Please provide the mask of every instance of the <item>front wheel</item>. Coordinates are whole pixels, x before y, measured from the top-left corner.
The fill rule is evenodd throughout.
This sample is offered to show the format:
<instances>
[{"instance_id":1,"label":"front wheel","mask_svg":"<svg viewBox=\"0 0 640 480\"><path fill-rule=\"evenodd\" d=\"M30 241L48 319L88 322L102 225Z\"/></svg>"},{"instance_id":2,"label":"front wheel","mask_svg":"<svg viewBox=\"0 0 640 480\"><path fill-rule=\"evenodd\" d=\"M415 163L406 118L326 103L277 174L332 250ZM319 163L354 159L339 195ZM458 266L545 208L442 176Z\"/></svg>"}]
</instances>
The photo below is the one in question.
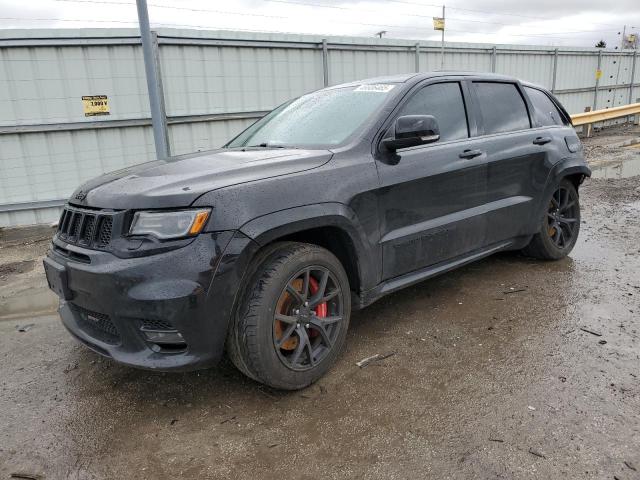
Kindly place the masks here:
<instances>
[{"instance_id":1,"label":"front wheel","mask_svg":"<svg viewBox=\"0 0 640 480\"><path fill-rule=\"evenodd\" d=\"M350 290L347 275L338 259L329 251L314 245L298 243L281 243L271 247L258 258L245 293L237 312L227 340L227 350L230 358L237 368L251 378L276 388L291 390L303 388L320 378L333 364L344 345L350 316Z\"/></svg>"},{"instance_id":2,"label":"front wheel","mask_svg":"<svg viewBox=\"0 0 640 480\"><path fill-rule=\"evenodd\" d=\"M523 250L524 254L537 258L551 260L556 260L566 257L574 247L580 231L580 209L578 193L573 183L565 179L558 186L547 200L543 216L540 220L540 228L531 241Z\"/></svg>"}]
</instances>

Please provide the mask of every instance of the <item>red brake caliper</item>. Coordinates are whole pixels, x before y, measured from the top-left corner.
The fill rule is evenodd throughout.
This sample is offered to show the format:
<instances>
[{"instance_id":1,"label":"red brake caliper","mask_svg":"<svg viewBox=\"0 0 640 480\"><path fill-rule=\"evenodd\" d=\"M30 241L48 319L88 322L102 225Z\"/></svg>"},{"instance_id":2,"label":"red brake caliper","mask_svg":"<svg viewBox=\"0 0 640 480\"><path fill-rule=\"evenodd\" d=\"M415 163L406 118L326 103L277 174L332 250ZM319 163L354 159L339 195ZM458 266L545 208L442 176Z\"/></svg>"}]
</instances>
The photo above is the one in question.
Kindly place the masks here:
<instances>
[{"instance_id":1,"label":"red brake caliper","mask_svg":"<svg viewBox=\"0 0 640 480\"><path fill-rule=\"evenodd\" d=\"M315 313L317 317L322 318L327 317L327 305L325 301L324 303L318 304L315 308ZM310 276L309 280L310 282L310 289L312 296L318 291L319 287L317 280Z\"/></svg>"}]
</instances>

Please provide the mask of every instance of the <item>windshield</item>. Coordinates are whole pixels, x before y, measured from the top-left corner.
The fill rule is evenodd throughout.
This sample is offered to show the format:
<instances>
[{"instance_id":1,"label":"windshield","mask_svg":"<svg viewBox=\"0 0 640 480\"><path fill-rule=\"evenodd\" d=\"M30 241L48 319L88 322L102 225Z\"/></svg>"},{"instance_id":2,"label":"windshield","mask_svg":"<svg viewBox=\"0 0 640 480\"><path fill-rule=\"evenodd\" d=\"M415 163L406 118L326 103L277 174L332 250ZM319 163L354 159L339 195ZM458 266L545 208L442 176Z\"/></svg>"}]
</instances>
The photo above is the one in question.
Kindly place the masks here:
<instances>
[{"instance_id":1,"label":"windshield","mask_svg":"<svg viewBox=\"0 0 640 480\"><path fill-rule=\"evenodd\" d=\"M293 147L316 146L334 146L340 144L350 136L381 106L395 86L391 84L380 84L378 85L364 85L322 90L301 97L279 107L251 126L226 145L227 148L240 147L271 147L288 146Z\"/></svg>"}]
</instances>

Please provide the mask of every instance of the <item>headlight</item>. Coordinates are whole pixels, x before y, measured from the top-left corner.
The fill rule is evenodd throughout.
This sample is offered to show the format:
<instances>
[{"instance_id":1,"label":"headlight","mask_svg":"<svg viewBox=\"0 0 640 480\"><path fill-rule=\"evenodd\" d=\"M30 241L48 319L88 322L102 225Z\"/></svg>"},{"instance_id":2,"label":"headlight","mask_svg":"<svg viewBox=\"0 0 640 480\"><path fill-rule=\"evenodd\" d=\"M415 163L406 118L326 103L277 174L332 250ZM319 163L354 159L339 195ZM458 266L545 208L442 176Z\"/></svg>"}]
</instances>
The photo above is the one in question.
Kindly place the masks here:
<instances>
[{"instance_id":1,"label":"headlight","mask_svg":"<svg viewBox=\"0 0 640 480\"><path fill-rule=\"evenodd\" d=\"M130 235L152 235L160 239L166 239L184 237L196 235L201 232L209 216L210 209L194 209L192 210L168 211L140 211L135 213L129 232Z\"/></svg>"}]
</instances>

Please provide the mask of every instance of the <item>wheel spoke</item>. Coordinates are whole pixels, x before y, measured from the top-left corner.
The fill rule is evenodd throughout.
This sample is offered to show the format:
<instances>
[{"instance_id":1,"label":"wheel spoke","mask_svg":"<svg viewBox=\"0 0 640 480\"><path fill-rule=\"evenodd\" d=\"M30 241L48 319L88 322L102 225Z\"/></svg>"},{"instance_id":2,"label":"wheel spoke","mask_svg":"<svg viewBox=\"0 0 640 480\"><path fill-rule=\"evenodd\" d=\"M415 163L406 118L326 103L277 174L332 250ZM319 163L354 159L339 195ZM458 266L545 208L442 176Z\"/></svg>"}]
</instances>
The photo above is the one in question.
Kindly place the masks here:
<instances>
[{"instance_id":1,"label":"wheel spoke","mask_svg":"<svg viewBox=\"0 0 640 480\"><path fill-rule=\"evenodd\" d=\"M306 269L304 273L303 283L302 290L302 295L303 301L307 301L309 293L310 273L310 269Z\"/></svg>"},{"instance_id":2,"label":"wheel spoke","mask_svg":"<svg viewBox=\"0 0 640 480\"><path fill-rule=\"evenodd\" d=\"M294 286L289 283L286 287L286 290L290 295L294 297L295 301L300 305L304 304L305 299L301 296L301 294Z\"/></svg>"},{"instance_id":3,"label":"wheel spoke","mask_svg":"<svg viewBox=\"0 0 640 480\"><path fill-rule=\"evenodd\" d=\"M322 323L325 325L327 325L339 322L343 320L343 316L329 316L321 319Z\"/></svg>"},{"instance_id":4,"label":"wheel spoke","mask_svg":"<svg viewBox=\"0 0 640 480\"><path fill-rule=\"evenodd\" d=\"M307 334L304 328L301 327L296 330L299 340L298 344L294 352L291 357L291 363L294 365L298 363L303 352L309 343L309 339Z\"/></svg>"},{"instance_id":5,"label":"wheel spoke","mask_svg":"<svg viewBox=\"0 0 640 480\"><path fill-rule=\"evenodd\" d=\"M559 223L559 226L562 230L563 238L563 242L565 245L571 240L573 233L573 224L567 223Z\"/></svg>"},{"instance_id":6,"label":"wheel spoke","mask_svg":"<svg viewBox=\"0 0 640 480\"><path fill-rule=\"evenodd\" d=\"M275 319L283 322L289 324L297 324L297 317L277 313L276 315L275 313Z\"/></svg>"},{"instance_id":7,"label":"wheel spoke","mask_svg":"<svg viewBox=\"0 0 640 480\"><path fill-rule=\"evenodd\" d=\"M277 340L277 348L281 348L284 343L289 340L292 334L296 329L297 328L297 324L293 324L289 325L287 329L283 334L281 338Z\"/></svg>"},{"instance_id":8,"label":"wheel spoke","mask_svg":"<svg viewBox=\"0 0 640 480\"><path fill-rule=\"evenodd\" d=\"M562 207L560 211L563 212L564 212L574 207L575 205L575 201L570 201Z\"/></svg>"},{"instance_id":9,"label":"wheel spoke","mask_svg":"<svg viewBox=\"0 0 640 480\"><path fill-rule=\"evenodd\" d=\"M321 336L323 341L327 348L330 348L334 345L323 323L320 319L315 318L309 321L313 329L319 332Z\"/></svg>"},{"instance_id":10,"label":"wheel spoke","mask_svg":"<svg viewBox=\"0 0 640 480\"><path fill-rule=\"evenodd\" d=\"M307 345L307 350L309 358L309 361L311 366L315 366L317 364L316 359L316 355L315 357L314 352L310 342Z\"/></svg>"},{"instance_id":11,"label":"wheel spoke","mask_svg":"<svg viewBox=\"0 0 640 480\"><path fill-rule=\"evenodd\" d=\"M336 288L330 292L319 301L319 303L323 303L327 302L337 296L340 292L340 290Z\"/></svg>"},{"instance_id":12,"label":"wheel spoke","mask_svg":"<svg viewBox=\"0 0 640 480\"><path fill-rule=\"evenodd\" d=\"M558 222L566 224L573 224L577 222L577 218L565 217L559 216L558 218Z\"/></svg>"},{"instance_id":13,"label":"wheel spoke","mask_svg":"<svg viewBox=\"0 0 640 480\"><path fill-rule=\"evenodd\" d=\"M316 363L315 360L315 356L313 355L313 351L309 337L304 327L299 328L300 335L304 337L304 344L308 354L309 362L313 367Z\"/></svg>"},{"instance_id":14,"label":"wheel spoke","mask_svg":"<svg viewBox=\"0 0 640 480\"><path fill-rule=\"evenodd\" d=\"M317 292L309 299L309 306L313 307L317 306L321 301L323 297L326 290L327 284L328 284L329 274L328 270L322 270L322 276L319 283Z\"/></svg>"}]
</instances>

